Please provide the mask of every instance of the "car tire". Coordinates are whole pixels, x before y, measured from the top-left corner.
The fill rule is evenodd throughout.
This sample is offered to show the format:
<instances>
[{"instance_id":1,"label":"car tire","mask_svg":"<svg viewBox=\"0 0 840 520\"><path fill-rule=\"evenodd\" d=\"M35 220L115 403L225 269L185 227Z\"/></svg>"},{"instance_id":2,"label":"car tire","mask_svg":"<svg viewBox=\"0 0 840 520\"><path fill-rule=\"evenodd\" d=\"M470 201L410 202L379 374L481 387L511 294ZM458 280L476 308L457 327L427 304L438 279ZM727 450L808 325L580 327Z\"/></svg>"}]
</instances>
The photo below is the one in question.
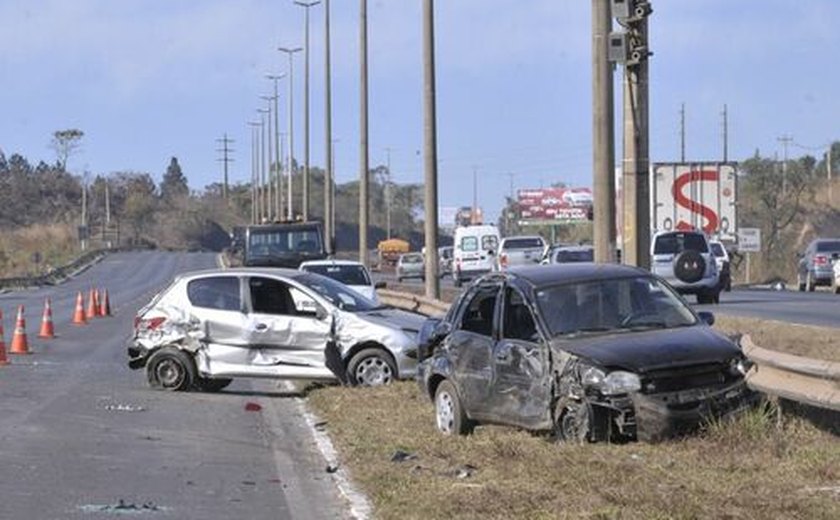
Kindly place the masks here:
<instances>
[{"instance_id":1,"label":"car tire","mask_svg":"<svg viewBox=\"0 0 840 520\"><path fill-rule=\"evenodd\" d=\"M700 281L703 277L706 270L706 262L701 253L693 250L685 250L678 255L674 260L673 265L674 274L677 279L685 283L694 283Z\"/></svg>"},{"instance_id":2,"label":"car tire","mask_svg":"<svg viewBox=\"0 0 840 520\"><path fill-rule=\"evenodd\" d=\"M462 281L458 278L453 278L453 283L454 287L459 288L462 286Z\"/></svg>"},{"instance_id":3,"label":"car tire","mask_svg":"<svg viewBox=\"0 0 840 520\"><path fill-rule=\"evenodd\" d=\"M592 440L592 417L593 413L591 405L583 401L568 399L562 399L555 405L554 416L554 437L558 442L571 443L583 443Z\"/></svg>"},{"instance_id":4,"label":"car tire","mask_svg":"<svg viewBox=\"0 0 840 520\"><path fill-rule=\"evenodd\" d=\"M836 278L832 277L832 289L835 295L836 294L840 294L840 285L838 285Z\"/></svg>"},{"instance_id":5,"label":"car tire","mask_svg":"<svg viewBox=\"0 0 840 520\"><path fill-rule=\"evenodd\" d=\"M211 378L197 377L194 383L194 388L197 390L210 393L219 391L225 388L231 384L233 380L230 378Z\"/></svg>"},{"instance_id":6,"label":"car tire","mask_svg":"<svg viewBox=\"0 0 840 520\"><path fill-rule=\"evenodd\" d=\"M806 276L806 280L805 284L807 292L814 292L815 290L815 284L813 280L810 272L808 272Z\"/></svg>"},{"instance_id":7,"label":"car tire","mask_svg":"<svg viewBox=\"0 0 840 520\"><path fill-rule=\"evenodd\" d=\"M352 356L347 366L347 378L351 385L356 386L380 386L388 384L397 379L397 370L394 362L391 356L383 348L375 347L369 347L361 350Z\"/></svg>"},{"instance_id":8,"label":"car tire","mask_svg":"<svg viewBox=\"0 0 840 520\"><path fill-rule=\"evenodd\" d=\"M197 372L194 361L190 355L176 347L163 347L152 354L149 358L146 365L147 377L150 386L155 389L170 391L186 391L192 387L197 378Z\"/></svg>"},{"instance_id":9,"label":"car tire","mask_svg":"<svg viewBox=\"0 0 840 520\"><path fill-rule=\"evenodd\" d=\"M444 380L437 387L434 400L435 410L436 424L438 431L445 435L467 435L471 433L474 427L474 423L467 417L464 409L454 385L449 380Z\"/></svg>"}]
</instances>

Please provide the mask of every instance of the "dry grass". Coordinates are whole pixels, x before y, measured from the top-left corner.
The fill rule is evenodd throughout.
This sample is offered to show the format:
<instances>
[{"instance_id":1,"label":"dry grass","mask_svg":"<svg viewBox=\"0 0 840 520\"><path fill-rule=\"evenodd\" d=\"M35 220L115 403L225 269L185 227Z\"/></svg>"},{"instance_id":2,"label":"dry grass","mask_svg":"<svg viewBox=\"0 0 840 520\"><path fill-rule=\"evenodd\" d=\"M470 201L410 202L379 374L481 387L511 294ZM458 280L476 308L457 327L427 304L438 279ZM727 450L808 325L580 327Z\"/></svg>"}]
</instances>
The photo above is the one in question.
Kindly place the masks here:
<instances>
[{"instance_id":1,"label":"dry grass","mask_svg":"<svg viewBox=\"0 0 840 520\"><path fill-rule=\"evenodd\" d=\"M721 314L716 314L715 328L727 334L741 333L750 335L754 343L760 347L802 356L818 359L840 362L840 329L828 327L809 326L769 320L728 316Z\"/></svg>"},{"instance_id":2,"label":"dry grass","mask_svg":"<svg viewBox=\"0 0 840 520\"><path fill-rule=\"evenodd\" d=\"M29 227L0 233L0 277L12 277L45 272L50 267L55 267L66 264L79 254L76 230L73 226L65 224L37 224ZM39 264L33 263L33 256L36 252L40 253L41 260Z\"/></svg>"},{"instance_id":3,"label":"dry grass","mask_svg":"<svg viewBox=\"0 0 840 520\"><path fill-rule=\"evenodd\" d=\"M697 437L653 445L638 443L619 445L555 445L545 437L503 427L480 427L471 437L445 438L434 429L433 408L414 383L404 382L385 388L371 389L330 387L311 392L309 401L319 416L329 422L327 427L354 479L372 499L378 518L763 518L840 518L840 441L798 419L786 419L778 426L773 415L759 410L737 422L711 425L707 432ZM392 463L391 456L399 449L416 455L417 459ZM459 478L467 464L475 468L471 476Z\"/></svg>"}]
</instances>

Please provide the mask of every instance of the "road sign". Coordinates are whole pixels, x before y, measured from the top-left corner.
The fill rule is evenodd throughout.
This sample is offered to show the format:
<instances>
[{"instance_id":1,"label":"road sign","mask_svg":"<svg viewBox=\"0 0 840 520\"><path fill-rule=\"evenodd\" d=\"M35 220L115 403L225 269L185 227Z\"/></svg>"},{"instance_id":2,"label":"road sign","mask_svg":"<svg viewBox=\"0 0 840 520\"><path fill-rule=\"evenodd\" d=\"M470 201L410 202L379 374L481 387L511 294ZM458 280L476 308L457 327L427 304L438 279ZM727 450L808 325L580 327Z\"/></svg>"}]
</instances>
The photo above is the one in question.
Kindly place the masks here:
<instances>
[{"instance_id":1,"label":"road sign","mask_svg":"<svg viewBox=\"0 0 840 520\"><path fill-rule=\"evenodd\" d=\"M738 232L738 250L741 252L760 252L761 248L761 230L758 228L741 228Z\"/></svg>"}]
</instances>

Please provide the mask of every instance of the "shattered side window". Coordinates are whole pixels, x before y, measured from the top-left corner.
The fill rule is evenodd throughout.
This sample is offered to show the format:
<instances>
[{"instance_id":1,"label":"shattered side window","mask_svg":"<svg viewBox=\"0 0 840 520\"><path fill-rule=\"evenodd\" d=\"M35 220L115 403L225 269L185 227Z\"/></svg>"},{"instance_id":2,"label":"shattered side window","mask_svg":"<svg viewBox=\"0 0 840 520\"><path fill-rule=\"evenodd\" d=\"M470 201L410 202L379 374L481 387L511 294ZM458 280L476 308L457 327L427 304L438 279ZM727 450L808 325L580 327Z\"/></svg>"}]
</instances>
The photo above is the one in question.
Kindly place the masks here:
<instances>
[{"instance_id":1,"label":"shattered side window","mask_svg":"<svg viewBox=\"0 0 840 520\"><path fill-rule=\"evenodd\" d=\"M521 293L510 287L505 289L505 297L503 313L503 337L507 339L512 339L533 342L539 341L539 336L533 316L524 299Z\"/></svg>"},{"instance_id":2,"label":"shattered side window","mask_svg":"<svg viewBox=\"0 0 840 520\"><path fill-rule=\"evenodd\" d=\"M235 277L228 276L224 277L214 277L202 278L190 281L187 286L187 293L189 301L193 306L220 310L239 311L241 307L239 284L239 279Z\"/></svg>"},{"instance_id":3,"label":"shattered side window","mask_svg":"<svg viewBox=\"0 0 840 520\"><path fill-rule=\"evenodd\" d=\"M474 298L468 303L461 320L461 330L470 331L478 334L488 336L492 335L495 305L498 292L498 286L481 287Z\"/></svg>"},{"instance_id":4,"label":"shattered side window","mask_svg":"<svg viewBox=\"0 0 840 520\"><path fill-rule=\"evenodd\" d=\"M283 315L292 315L296 314L296 308L295 303L290 294L288 286L281 281L269 278L254 277L249 280L249 287L253 312L262 314Z\"/></svg>"}]
</instances>

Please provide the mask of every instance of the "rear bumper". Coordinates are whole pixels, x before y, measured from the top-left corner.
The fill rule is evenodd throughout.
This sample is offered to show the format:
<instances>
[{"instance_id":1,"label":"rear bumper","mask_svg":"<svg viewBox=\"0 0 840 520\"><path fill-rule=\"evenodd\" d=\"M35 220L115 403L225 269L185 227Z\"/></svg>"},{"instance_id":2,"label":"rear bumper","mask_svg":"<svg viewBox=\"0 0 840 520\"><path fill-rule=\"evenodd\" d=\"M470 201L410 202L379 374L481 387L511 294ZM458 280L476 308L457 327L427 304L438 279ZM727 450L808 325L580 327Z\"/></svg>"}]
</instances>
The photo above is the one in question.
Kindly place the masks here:
<instances>
[{"instance_id":1,"label":"rear bumper","mask_svg":"<svg viewBox=\"0 0 840 520\"><path fill-rule=\"evenodd\" d=\"M127 347L127 352L129 360L128 363L129 368L135 370L145 367L150 351L142 346L136 343L132 340Z\"/></svg>"}]
</instances>

